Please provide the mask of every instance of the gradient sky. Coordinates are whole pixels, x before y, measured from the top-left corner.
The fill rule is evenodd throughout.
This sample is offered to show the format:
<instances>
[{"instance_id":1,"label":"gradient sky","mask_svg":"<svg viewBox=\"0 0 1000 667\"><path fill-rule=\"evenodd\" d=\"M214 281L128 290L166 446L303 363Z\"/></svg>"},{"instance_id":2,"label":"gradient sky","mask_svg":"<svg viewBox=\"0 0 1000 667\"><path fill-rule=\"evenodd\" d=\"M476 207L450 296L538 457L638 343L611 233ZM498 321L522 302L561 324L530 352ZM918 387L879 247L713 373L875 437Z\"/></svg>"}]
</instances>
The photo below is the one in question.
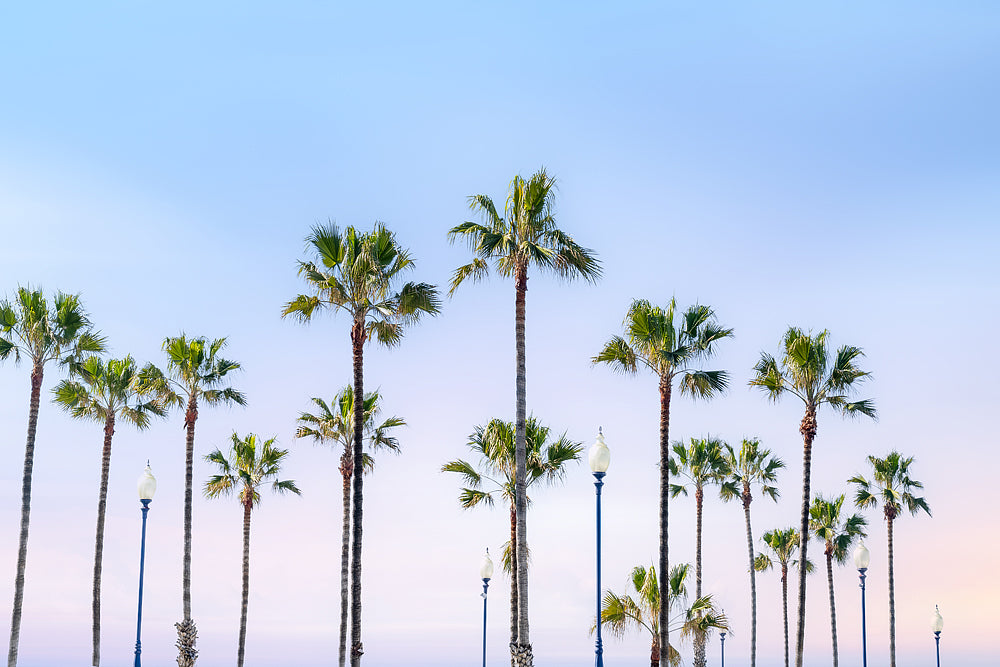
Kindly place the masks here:
<instances>
[{"instance_id":1,"label":"gradient sky","mask_svg":"<svg viewBox=\"0 0 1000 667\"><path fill-rule=\"evenodd\" d=\"M249 395L247 409L200 410L196 449L202 456L236 432L274 436L293 451L285 471L304 491L303 497L266 498L254 517L247 665L332 664L336 658L339 587L339 479L334 452L293 440L295 418L313 396L331 397L351 379L348 327L342 318L323 318L306 327L279 318L282 305L304 288L295 273L310 226L328 219L362 228L383 220L418 259L414 278L443 285L470 251L447 243L445 231L469 217L465 197L482 192L502 201L511 177L544 167L559 180L557 222L602 259L606 277L595 287L533 276L528 295L528 408L544 422L589 446L601 425L614 455L604 491L604 582L620 592L632 567L655 559L658 413L655 379L618 377L588 361L615 332L632 298L710 304L735 334L712 362L732 374L732 390L710 403L673 402L671 437L758 437L787 461L779 504L759 499L753 505L755 531L797 523L801 473L800 406L789 399L773 406L745 385L761 350L775 351L787 325L830 330L833 343L863 346L880 421L849 422L822 412L813 458L813 490L847 492L846 480L893 447L911 456L935 516L903 517L895 530L897 641L900 664L933 665L933 604L946 617L941 649L956 665L994 664L997 537L986 473L1000 464L988 415L995 412L996 356L983 346L998 327L1000 7L970 2L479 3L61 3L7 4L0 14L0 294L24 284L78 293L115 353L163 364L162 339L180 333L229 338L228 356L244 364L235 384ZM460 454L473 425L514 414L513 286L497 278L461 289L438 317L410 330L399 349L367 351L365 387L381 387L387 412L407 419L400 457L384 457L365 486L365 665L469 665L480 653L479 559L485 546L497 553L507 536L505 511L461 511L456 480L438 469ZM89 654L92 551L102 433L99 425L75 422L44 401L38 431L20 665L79 665ZM174 622L179 620L183 483L183 419L177 414L141 434L120 425L115 436L104 562L104 664L130 664L133 647L140 514L133 483L149 458L160 485L149 516L143 643L145 665L174 665ZM593 480L584 462L570 470L562 487L536 490L530 519L532 639L538 664L556 667L593 660ZM196 500L194 511L193 610L203 665L232 661L239 621L241 512L236 502ZM734 623L726 654L734 666L748 661L749 605L742 511L707 494L704 581ZM13 599L28 367L0 365L0 571L0 602ZM884 521L869 513L868 646L872 665L888 662ZM759 576L759 665L779 665L782 651L779 581L770 573ZM836 571L841 660L856 661L860 649L857 574L848 567ZM825 575L809 578L807 664L830 659ZM507 582L498 575L490 593L490 665L507 665ZM693 560L694 501L681 499L671 509L671 560ZM605 644L608 664L639 664L649 651L639 634ZM200 461L195 474L200 486L210 469ZM45 392L59 379L49 367Z\"/></svg>"}]
</instances>

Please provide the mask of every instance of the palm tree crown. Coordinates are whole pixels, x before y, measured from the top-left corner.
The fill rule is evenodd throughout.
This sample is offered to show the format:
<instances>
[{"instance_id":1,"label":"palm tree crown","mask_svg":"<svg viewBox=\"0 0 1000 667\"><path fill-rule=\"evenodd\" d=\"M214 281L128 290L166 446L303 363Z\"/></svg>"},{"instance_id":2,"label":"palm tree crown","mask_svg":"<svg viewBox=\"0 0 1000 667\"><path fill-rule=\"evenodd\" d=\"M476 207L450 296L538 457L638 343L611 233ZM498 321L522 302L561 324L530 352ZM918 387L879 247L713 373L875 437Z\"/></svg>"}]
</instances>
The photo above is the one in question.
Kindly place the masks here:
<instances>
[{"instance_id":1,"label":"palm tree crown","mask_svg":"<svg viewBox=\"0 0 1000 667\"><path fill-rule=\"evenodd\" d=\"M165 408L159 399L150 395L151 388L143 384L138 366L130 355L122 359L110 359L105 361L99 357L90 357L76 367L75 372L80 380L63 380L54 389L55 401L69 412L74 418L100 422L104 422L111 418L116 422L122 420L141 430L148 428L150 415L165 416Z\"/></svg>"}]
</instances>

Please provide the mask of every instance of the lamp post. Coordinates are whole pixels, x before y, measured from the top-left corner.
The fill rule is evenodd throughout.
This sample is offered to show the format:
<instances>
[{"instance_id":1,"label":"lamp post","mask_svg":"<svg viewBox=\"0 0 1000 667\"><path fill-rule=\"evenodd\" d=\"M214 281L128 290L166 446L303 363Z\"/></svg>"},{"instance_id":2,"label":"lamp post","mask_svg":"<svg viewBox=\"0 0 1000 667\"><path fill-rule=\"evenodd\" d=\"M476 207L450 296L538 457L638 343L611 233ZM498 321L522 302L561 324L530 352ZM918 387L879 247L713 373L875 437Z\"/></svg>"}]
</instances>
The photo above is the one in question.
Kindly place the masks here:
<instances>
[{"instance_id":1,"label":"lamp post","mask_svg":"<svg viewBox=\"0 0 1000 667\"><path fill-rule=\"evenodd\" d=\"M937 667L940 667L940 635L943 628L943 618L937 605L935 605L935 612L932 624L932 630L935 636L936 648Z\"/></svg>"},{"instance_id":2,"label":"lamp post","mask_svg":"<svg viewBox=\"0 0 1000 667\"><path fill-rule=\"evenodd\" d=\"M483 591L481 595L484 601L483 604L483 667L486 667L486 635L487 627L486 623L487 619L487 597L488 583L493 573L494 567L489 555L487 548L480 570L480 576L483 582Z\"/></svg>"},{"instance_id":3,"label":"lamp post","mask_svg":"<svg viewBox=\"0 0 1000 667\"><path fill-rule=\"evenodd\" d=\"M156 489L156 480L152 474L148 460L144 472L138 479L138 493L141 504L142 522L139 580L138 593L137 632L134 667L140 667L141 641L141 624L145 546L146 522L149 506L154 496Z\"/></svg>"},{"instance_id":4,"label":"lamp post","mask_svg":"<svg viewBox=\"0 0 1000 667\"><path fill-rule=\"evenodd\" d=\"M865 587L866 571L870 562L870 553L863 543L859 543L853 554L854 563L859 572L861 593L862 625L862 639L863 667L867 667L866 644L866 626L865 603Z\"/></svg>"},{"instance_id":5,"label":"lamp post","mask_svg":"<svg viewBox=\"0 0 1000 667\"><path fill-rule=\"evenodd\" d=\"M603 667L603 648L601 636L601 627L602 623L601 612L601 491L603 484L603 479L610 464L610 452L604 441L603 431L599 427L599 431L596 441L589 451L588 458L590 467L595 478L596 498L596 572L597 576L596 597L597 619L596 630L595 667Z\"/></svg>"},{"instance_id":6,"label":"lamp post","mask_svg":"<svg viewBox=\"0 0 1000 667\"><path fill-rule=\"evenodd\" d=\"M724 644L726 636L726 631L721 629L720 633L721 647L721 667L725 667L725 659ZM723 608L722 612L722 616L725 617L725 613Z\"/></svg>"}]
</instances>

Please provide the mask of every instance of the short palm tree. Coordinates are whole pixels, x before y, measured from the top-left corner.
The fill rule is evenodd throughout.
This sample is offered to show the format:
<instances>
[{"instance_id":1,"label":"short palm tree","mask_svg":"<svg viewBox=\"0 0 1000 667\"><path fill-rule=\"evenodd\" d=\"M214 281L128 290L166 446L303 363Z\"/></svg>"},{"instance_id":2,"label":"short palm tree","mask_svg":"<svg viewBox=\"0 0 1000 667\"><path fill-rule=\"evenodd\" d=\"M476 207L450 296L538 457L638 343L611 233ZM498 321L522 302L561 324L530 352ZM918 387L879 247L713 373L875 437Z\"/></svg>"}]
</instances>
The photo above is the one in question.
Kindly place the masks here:
<instances>
[{"instance_id":1,"label":"short palm tree","mask_svg":"<svg viewBox=\"0 0 1000 667\"><path fill-rule=\"evenodd\" d=\"M866 536L865 528L868 522L862 516L855 514L842 519L841 512L846 495L842 494L836 498L825 499L820 495L815 498L810 509L810 526L818 540L825 544L824 554L826 558L830 605L833 658L833 667L838 667L838 647L833 576L833 563L843 564L847 561L851 548L857 540L862 539Z\"/></svg>"},{"instance_id":2,"label":"short palm tree","mask_svg":"<svg viewBox=\"0 0 1000 667\"><path fill-rule=\"evenodd\" d=\"M567 280L580 277L593 282L601 276L600 262L592 251L577 244L572 237L557 227L553 212L556 181L541 169L527 179L517 176L510 183L503 216L498 212L492 198L482 194L469 196L469 207L481 216L483 223L465 222L451 229L448 234L450 240L465 239L476 255L472 262L456 269L451 280L450 293L466 280L478 281L486 277L491 261L501 276L513 279L515 287L515 337L516 359L515 409L515 511L517 519L517 565L516 576L518 591L518 637L511 647L515 667L531 667L533 660L529 636L526 521L527 502L526 485L526 410L525 311L527 284L530 268L554 273Z\"/></svg>"},{"instance_id":3,"label":"short palm tree","mask_svg":"<svg viewBox=\"0 0 1000 667\"><path fill-rule=\"evenodd\" d=\"M340 667L344 667L346 660L347 627L349 603L349 587L350 501L351 485L354 467L352 454L354 402L353 388L347 384L329 404L321 398L311 398L319 410L316 414L302 413L298 419L297 438L309 438L318 443L340 444L343 448L339 469L342 476L342 501L343 505L341 567L341 604L339 662ZM380 409L380 395L378 391L367 393L363 402L365 431L372 449L384 449L395 452L399 451L398 440L390 435L390 429L406 425L403 419L393 416L376 426L375 422ZM369 471L374 465L374 459L366 453L364 459L364 471Z\"/></svg>"},{"instance_id":4,"label":"short palm tree","mask_svg":"<svg viewBox=\"0 0 1000 667\"><path fill-rule=\"evenodd\" d=\"M847 481L857 485L855 499L856 504L860 509L876 508L881 504L887 525L890 628L890 667L895 667L895 628L893 534L894 521L901 515L904 510L915 516L922 510L930 516L931 511L925 499L914 495L915 491L923 488L922 483L910 477L910 467L914 461L914 457L903 457L898 451L892 451L884 459L869 455L868 460L872 468L872 477L870 481L862 475L856 475Z\"/></svg>"},{"instance_id":5,"label":"short palm tree","mask_svg":"<svg viewBox=\"0 0 1000 667\"><path fill-rule=\"evenodd\" d=\"M178 632L177 646L179 651L177 660L179 667L192 667L197 659L196 639L197 633L196 625L191 616L191 555L192 533L193 479L195 428L199 413L199 405L217 406L222 405L246 405L246 397L242 392L228 385L230 374L241 369L240 363L222 358L219 354L226 344L226 338L210 340L203 337L189 338L182 334L176 337L167 337L162 346L168 358L166 374L150 363L141 370L142 384L156 394L165 405L176 407L186 406L184 424L186 432L185 467L184 539L182 585L183 620L175 625Z\"/></svg>"},{"instance_id":6,"label":"short palm tree","mask_svg":"<svg viewBox=\"0 0 1000 667\"><path fill-rule=\"evenodd\" d=\"M763 538L764 543L774 555L780 565L782 590L784 631L784 651L785 667L789 667L789 641L787 596L788 584L788 566L798 566L801 571L808 573L813 569L811 561L793 558L800 547L800 537L798 531L794 528L772 530L764 533ZM755 557L754 568L758 571L765 571L772 568L774 563L770 555L761 552Z\"/></svg>"},{"instance_id":7,"label":"short palm tree","mask_svg":"<svg viewBox=\"0 0 1000 667\"><path fill-rule=\"evenodd\" d=\"M148 396L139 379L139 369L131 355L121 359L111 359L106 362L98 357L90 357L75 369L80 380L62 380L55 389L55 401L75 418L103 423L104 436L96 531L92 600L92 664L97 667L100 663L101 611L101 585L106 507L113 435L119 420L143 430L148 427L150 415L165 416L165 410L159 401Z\"/></svg>"},{"instance_id":8,"label":"short palm tree","mask_svg":"<svg viewBox=\"0 0 1000 667\"><path fill-rule=\"evenodd\" d=\"M404 274L414 268L414 262L408 250L399 245L393 233L377 222L371 232L361 232L350 226L342 231L333 223L313 228L306 239L307 251L313 255L312 260L299 262L299 273L306 281L310 293L299 295L285 305L281 317L291 316L304 323L310 322L315 314L326 310L341 311L351 319L350 335L352 345L353 395L364 396L364 346L372 337L387 348L400 344L406 326L416 323L424 314L437 315L440 302L437 289L430 284L410 282L400 284ZM352 503L351 593L351 666L360 667L362 651L362 598L361 594L363 503L363 475L356 475L353 480ZM353 469L363 469L364 400L354 402Z\"/></svg>"},{"instance_id":9,"label":"short palm tree","mask_svg":"<svg viewBox=\"0 0 1000 667\"><path fill-rule=\"evenodd\" d=\"M702 439L691 438L686 446L683 442L675 442L673 446L674 455L669 461L671 476L688 479L688 484L671 484L671 497L676 498L679 494L687 495L689 485L694 488L696 507L696 525L695 598L702 598L702 537L704 488L710 485L721 485L728 474L728 468L724 453L725 443L719 439L709 437ZM694 640L694 667L704 667L706 660L705 634L696 633Z\"/></svg>"},{"instance_id":10,"label":"short palm tree","mask_svg":"<svg viewBox=\"0 0 1000 667\"><path fill-rule=\"evenodd\" d=\"M803 486L799 527L801 559L806 560L809 535L810 484L812 445L817 432L817 412L823 404L829 405L846 417L864 415L876 419L876 408L871 400L849 401L851 396L871 374L860 369L855 362L864 355L860 348L845 345L838 349L835 356L831 361L827 340L830 334L825 330L815 335L808 334L797 328L789 327L782 340L783 354L780 361L767 353L762 353L749 384L763 390L771 401L777 401L788 392L803 401L806 410L798 428L803 438ZM796 667L802 667L805 629L806 575L805 570L799 570L798 621L796 643Z\"/></svg>"},{"instance_id":11,"label":"short palm tree","mask_svg":"<svg viewBox=\"0 0 1000 667\"><path fill-rule=\"evenodd\" d=\"M479 459L475 464L459 458L442 466L442 471L460 474L465 484L459 495L459 503L465 509L483 505L493 507L496 496L503 500L509 509L510 523L510 536L503 560L504 570L511 576L511 643L516 642L518 629L518 592L516 575L518 559L515 501L515 478L516 472L515 455L516 429L514 423L494 418L485 427L476 425L466 444ZM526 439L527 451L526 462L527 488L543 480L549 482L561 480L570 461L579 460L583 447L582 443L570 440L565 433L550 442L550 429L539 423L532 415L526 419Z\"/></svg>"},{"instance_id":12,"label":"short palm tree","mask_svg":"<svg viewBox=\"0 0 1000 667\"><path fill-rule=\"evenodd\" d=\"M259 443L255 434L241 438L234 432L231 437L232 445L228 456L217 448L204 459L216 465L218 472L205 483L204 492L208 498L216 498L237 493L239 501L243 508L243 549L241 614L237 661L237 667L243 667L244 662L249 584L251 512L260 502L262 489L269 484L274 492L301 494L293 480L278 480L288 450L276 448L274 437Z\"/></svg>"},{"instance_id":13,"label":"short palm tree","mask_svg":"<svg viewBox=\"0 0 1000 667\"><path fill-rule=\"evenodd\" d=\"M657 667L661 664L660 637L658 625L660 621L660 593L655 568L652 564L649 568L638 566L631 571L630 582L638 598L633 597L627 593L620 595L608 590L604 595L601 613L602 627L618 638L622 638L632 629L644 629L651 634L650 666ZM730 632L728 621L723 613L716 608L711 595L699 597L689 607L685 607L687 596L686 580L690 567L688 563L673 566L668 577L668 618L675 631L680 630L682 637L703 635L712 628ZM664 663L675 667L681 664L680 652L673 645L668 645L667 656ZM672 619L669 612L674 612Z\"/></svg>"},{"instance_id":14,"label":"short palm tree","mask_svg":"<svg viewBox=\"0 0 1000 667\"><path fill-rule=\"evenodd\" d=\"M614 336L593 359L592 363L606 363L619 372L635 374L641 365L656 374L659 382L660 411L659 448L660 485L659 502L659 549L658 566L661 590L668 588L668 514L670 487L669 476L669 429L670 403L675 379L679 381L682 395L686 393L695 398L710 398L728 387L728 374L724 371L706 371L694 367L713 354L716 342L732 336L732 330L718 325L713 311L709 306L695 305L680 314L679 322L675 323L676 300L671 299L665 310L644 300L633 300L624 321L625 336ZM668 647L669 626L666 609L661 609L659 646ZM667 657L665 652L661 657L665 663Z\"/></svg>"},{"instance_id":15,"label":"short palm tree","mask_svg":"<svg viewBox=\"0 0 1000 667\"><path fill-rule=\"evenodd\" d=\"M745 518L751 589L751 634L750 667L755 667L756 647L756 591L754 563L755 559L751 523L752 487L758 486L762 494L776 502L780 493L776 485L778 471L785 466L784 462L772 454L770 450L762 447L758 439L744 439L738 453L727 443L725 455L728 469L728 476L721 488L721 497L726 501L739 497L742 502Z\"/></svg>"},{"instance_id":16,"label":"short palm tree","mask_svg":"<svg viewBox=\"0 0 1000 667\"><path fill-rule=\"evenodd\" d=\"M29 413L22 483L21 516L17 566L8 658L8 667L14 667L17 662L29 525L34 451L41 387L46 363L56 362L71 369L87 357L104 351L104 338L94 331L78 295L69 295L59 292L53 297L51 304L42 291L20 287L12 303L8 300L0 301L0 361L12 357L18 363L22 355L31 360Z\"/></svg>"}]
</instances>

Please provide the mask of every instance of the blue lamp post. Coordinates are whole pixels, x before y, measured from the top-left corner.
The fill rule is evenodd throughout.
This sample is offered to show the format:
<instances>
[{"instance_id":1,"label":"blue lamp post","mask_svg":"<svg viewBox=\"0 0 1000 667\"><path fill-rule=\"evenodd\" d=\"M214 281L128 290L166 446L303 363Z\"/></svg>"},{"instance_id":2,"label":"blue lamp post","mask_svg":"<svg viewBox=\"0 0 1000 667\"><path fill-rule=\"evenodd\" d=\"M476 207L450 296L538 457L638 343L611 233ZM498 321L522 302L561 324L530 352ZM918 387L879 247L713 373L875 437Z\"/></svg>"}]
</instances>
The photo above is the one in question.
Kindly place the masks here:
<instances>
[{"instance_id":1,"label":"blue lamp post","mask_svg":"<svg viewBox=\"0 0 1000 667\"><path fill-rule=\"evenodd\" d=\"M870 553L863 543L859 543L858 547L854 551L853 557L856 567L859 572L861 593L862 623L862 637L863 667L867 667L866 644L866 628L865 605L865 587L866 571L870 562Z\"/></svg>"},{"instance_id":2,"label":"blue lamp post","mask_svg":"<svg viewBox=\"0 0 1000 667\"><path fill-rule=\"evenodd\" d=\"M940 635L943 628L943 618L937 605L935 605L935 612L932 624L932 631L934 632L936 645L936 651L937 667L940 667Z\"/></svg>"},{"instance_id":3,"label":"blue lamp post","mask_svg":"<svg viewBox=\"0 0 1000 667\"><path fill-rule=\"evenodd\" d=\"M156 489L156 481L152 473L148 461L143 474L138 481L138 493L142 507L142 522L138 600L137 627L137 637L135 651L134 667L140 667L141 641L141 625L145 545L146 529L146 523L149 506L154 496Z\"/></svg>"},{"instance_id":4,"label":"blue lamp post","mask_svg":"<svg viewBox=\"0 0 1000 667\"><path fill-rule=\"evenodd\" d=\"M610 464L610 452L604 441L603 432L599 427L599 432L596 441L589 451L588 459L590 467L595 478L596 498L596 572L597 576L596 599L597 612L595 662L596 667L603 667L603 648L601 634L602 621L601 616L601 491L603 484L603 479Z\"/></svg>"},{"instance_id":5,"label":"blue lamp post","mask_svg":"<svg viewBox=\"0 0 1000 667\"><path fill-rule=\"evenodd\" d=\"M480 576L483 582L483 591L481 595L484 601L483 604L483 667L486 667L486 647L487 625L487 599L488 583L493 573L494 568L487 549L480 570Z\"/></svg>"}]
</instances>

